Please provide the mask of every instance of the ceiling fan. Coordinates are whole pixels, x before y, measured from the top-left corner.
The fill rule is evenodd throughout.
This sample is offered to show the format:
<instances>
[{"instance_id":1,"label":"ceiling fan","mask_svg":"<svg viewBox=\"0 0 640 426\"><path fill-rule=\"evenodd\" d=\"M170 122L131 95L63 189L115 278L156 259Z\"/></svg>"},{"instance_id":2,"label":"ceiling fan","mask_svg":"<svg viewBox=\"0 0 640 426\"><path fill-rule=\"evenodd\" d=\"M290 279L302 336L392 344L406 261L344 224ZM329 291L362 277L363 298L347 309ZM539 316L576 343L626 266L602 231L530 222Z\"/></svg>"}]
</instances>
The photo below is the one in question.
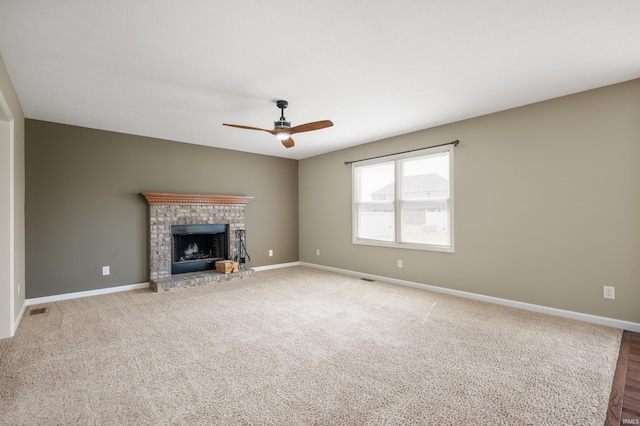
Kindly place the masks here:
<instances>
[{"instance_id":1,"label":"ceiling fan","mask_svg":"<svg viewBox=\"0 0 640 426\"><path fill-rule=\"evenodd\" d=\"M279 139L286 148L290 148L294 146L294 142L290 135L297 133L306 132L325 128L333 126L333 123L329 120L327 120L312 122L291 127L291 122L287 121L284 116L284 109L288 107L288 102L285 100L279 100L275 102L277 106L281 111L281 116L279 120L274 122L274 129L271 130L248 126L223 123L223 125L245 129L254 130L259 130L267 132L275 136Z\"/></svg>"}]
</instances>

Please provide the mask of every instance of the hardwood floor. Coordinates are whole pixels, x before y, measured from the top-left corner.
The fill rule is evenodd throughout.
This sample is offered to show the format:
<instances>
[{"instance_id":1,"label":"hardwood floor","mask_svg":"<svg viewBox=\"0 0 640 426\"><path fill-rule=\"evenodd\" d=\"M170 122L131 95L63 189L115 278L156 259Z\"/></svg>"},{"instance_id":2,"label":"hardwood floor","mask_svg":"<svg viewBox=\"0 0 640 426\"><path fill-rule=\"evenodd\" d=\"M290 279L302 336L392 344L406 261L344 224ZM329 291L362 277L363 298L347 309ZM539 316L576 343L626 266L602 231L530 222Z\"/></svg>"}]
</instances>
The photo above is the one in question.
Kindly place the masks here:
<instances>
[{"instance_id":1,"label":"hardwood floor","mask_svg":"<svg viewBox=\"0 0 640 426\"><path fill-rule=\"evenodd\" d=\"M620 351L612 388L607 416L605 423L606 426L633 425L640 425L640 333L636 333L628 331L624 331L621 344Z\"/></svg>"}]
</instances>

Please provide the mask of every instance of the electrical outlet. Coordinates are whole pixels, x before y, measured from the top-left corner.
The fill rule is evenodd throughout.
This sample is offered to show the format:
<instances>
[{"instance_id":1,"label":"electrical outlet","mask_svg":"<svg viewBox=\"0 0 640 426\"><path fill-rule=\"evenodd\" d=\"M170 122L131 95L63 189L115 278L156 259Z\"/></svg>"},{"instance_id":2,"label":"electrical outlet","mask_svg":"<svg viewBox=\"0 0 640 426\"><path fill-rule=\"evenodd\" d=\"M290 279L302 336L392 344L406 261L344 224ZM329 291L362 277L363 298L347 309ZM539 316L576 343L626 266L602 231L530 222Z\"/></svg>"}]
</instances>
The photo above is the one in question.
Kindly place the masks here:
<instances>
[{"instance_id":1,"label":"electrical outlet","mask_svg":"<svg viewBox=\"0 0 640 426\"><path fill-rule=\"evenodd\" d=\"M398 268L402 268L403 267L403 263L402 259L398 259L397 262L397 266Z\"/></svg>"},{"instance_id":2,"label":"electrical outlet","mask_svg":"<svg viewBox=\"0 0 640 426\"><path fill-rule=\"evenodd\" d=\"M316 252L316 256L320 256L320 249L317 249Z\"/></svg>"},{"instance_id":3,"label":"electrical outlet","mask_svg":"<svg viewBox=\"0 0 640 426\"><path fill-rule=\"evenodd\" d=\"M269 256L273 256L273 250L270 249L269 252Z\"/></svg>"},{"instance_id":4,"label":"electrical outlet","mask_svg":"<svg viewBox=\"0 0 640 426\"><path fill-rule=\"evenodd\" d=\"M603 286L603 297L606 299L615 299L615 287L609 286Z\"/></svg>"},{"instance_id":5,"label":"electrical outlet","mask_svg":"<svg viewBox=\"0 0 640 426\"><path fill-rule=\"evenodd\" d=\"M102 269L102 275L105 276L110 275L110 266L103 266Z\"/></svg>"}]
</instances>

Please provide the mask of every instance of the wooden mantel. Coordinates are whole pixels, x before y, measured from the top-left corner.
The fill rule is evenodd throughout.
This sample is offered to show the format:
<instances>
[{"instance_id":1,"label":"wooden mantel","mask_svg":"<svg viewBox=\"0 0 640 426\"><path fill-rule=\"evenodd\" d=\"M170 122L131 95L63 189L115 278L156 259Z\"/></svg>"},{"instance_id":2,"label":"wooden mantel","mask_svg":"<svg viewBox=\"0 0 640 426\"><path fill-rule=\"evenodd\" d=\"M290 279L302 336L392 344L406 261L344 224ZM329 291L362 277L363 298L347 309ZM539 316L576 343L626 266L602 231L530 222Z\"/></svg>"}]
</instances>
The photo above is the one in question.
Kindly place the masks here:
<instances>
[{"instance_id":1,"label":"wooden mantel","mask_svg":"<svg viewBox=\"0 0 640 426\"><path fill-rule=\"evenodd\" d=\"M143 195L148 203L149 204L182 205L245 205L254 198L253 197L230 195L217 195L195 194L160 193L158 192L142 192L141 195Z\"/></svg>"}]
</instances>

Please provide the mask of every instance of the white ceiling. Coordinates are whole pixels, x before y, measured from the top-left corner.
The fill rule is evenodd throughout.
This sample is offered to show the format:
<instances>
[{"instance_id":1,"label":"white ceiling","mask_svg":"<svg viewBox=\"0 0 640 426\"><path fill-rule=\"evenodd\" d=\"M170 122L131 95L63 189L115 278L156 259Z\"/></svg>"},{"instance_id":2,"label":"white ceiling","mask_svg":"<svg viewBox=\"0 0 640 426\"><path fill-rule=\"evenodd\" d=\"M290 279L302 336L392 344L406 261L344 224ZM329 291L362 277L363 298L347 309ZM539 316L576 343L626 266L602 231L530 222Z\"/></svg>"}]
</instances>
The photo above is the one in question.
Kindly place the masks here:
<instances>
[{"instance_id":1,"label":"white ceiling","mask_svg":"<svg viewBox=\"0 0 640 426\"><path fill-rule=\"evenodd\" d=\"M328 0L324 1L202 0L0 0L0 51L27 118L36 119L296 159L300 159L351 146L640 77L640 1L634 0ZM330 118L335 127L296 135L296 147L287 150L268 133L221 126L225 122L271 129L280 112L275 105L277 98L290 101L285 116L294 125Z\"/></svg>"}]
</instances>

